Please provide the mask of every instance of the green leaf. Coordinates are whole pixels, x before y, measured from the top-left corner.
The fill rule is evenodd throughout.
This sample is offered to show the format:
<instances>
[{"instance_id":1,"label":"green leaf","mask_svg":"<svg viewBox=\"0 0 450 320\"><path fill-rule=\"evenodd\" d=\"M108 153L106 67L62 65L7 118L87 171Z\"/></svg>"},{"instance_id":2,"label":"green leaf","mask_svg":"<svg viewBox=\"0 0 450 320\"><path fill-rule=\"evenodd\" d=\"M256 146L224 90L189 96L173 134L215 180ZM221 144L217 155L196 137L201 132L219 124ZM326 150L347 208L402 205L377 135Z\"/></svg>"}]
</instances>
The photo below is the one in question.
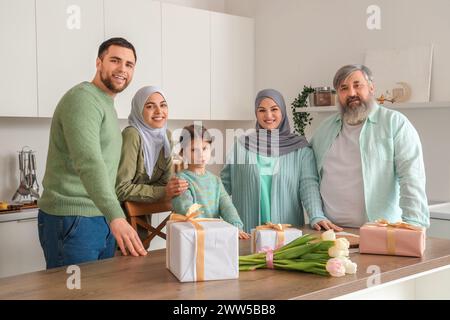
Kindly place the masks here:
<instances>
[{"instance_id":1,"label":"green leaf","mask_svg":"<svg viewBox=\"0 0 450 320\"><path fill-rule=\"evenodd\" d=\"M310 86L304 86L303 89L291 104L292 114L293 112L294 132L303 135L307 124L310 125L313 119L309 113L304 113L296 112L296 108L303 108L307 106L307 100L310 93L314 92L314 89Z\"/></svg>"}]
</instances>

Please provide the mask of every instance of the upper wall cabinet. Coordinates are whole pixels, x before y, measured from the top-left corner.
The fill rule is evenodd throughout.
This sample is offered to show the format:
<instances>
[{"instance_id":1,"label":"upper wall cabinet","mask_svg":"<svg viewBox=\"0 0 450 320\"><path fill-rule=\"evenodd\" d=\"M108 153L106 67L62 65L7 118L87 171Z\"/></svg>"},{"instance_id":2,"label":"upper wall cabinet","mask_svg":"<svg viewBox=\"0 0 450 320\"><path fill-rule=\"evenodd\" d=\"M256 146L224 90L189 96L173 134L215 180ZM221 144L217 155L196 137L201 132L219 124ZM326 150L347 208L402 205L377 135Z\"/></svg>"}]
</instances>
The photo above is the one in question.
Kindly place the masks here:
<instances>
[{"instance_id":1,"label":"upper wall cabinet","mask_svg":"<svg viewBox=\"0 0 450 320\"><path fill-rule=\"evenodd\" d=\"M105 33L106 39L113 37L123 37L132 43L136 49L137 61L133 78L130 84L123 92L118 94L115 99L115 105L119 118L127 118L131 109L131 102L134 95L139 88L150 85L156 85L161 86L161 2L144 0L128 0L125 6L123 1L119 0L105 0Z\"/></svg>"},{"instance_id":2,"label":"upper wall cabinet","mask_svg":"<svg viewBox=\"0 0 450 320\"><path fill-rule=\"evenodd\" d=\"M2 90L0 97L0 116L52 117L58 102L69 89L83 81L91 81L95 76L98 46L108 37L124 37L135 46L137 53L137 62L133 78L129 86L115 98L115 104L119 118L126 119L130 113L132 98L139 88L149 85L163 86L169 106L169 119L204 120L246 120L254 118L253 105L254 93L254 23L252 19L234 16L149 0L130 0L125 3L119 0L0 0L0 41L5 44L0 53L3 63L4 78L0 82Z\"/></svg>"},{"instance_id":3,"label":"upper wall cabinet","mask_svg":"<svg viewBox=\"0 0 450 320\"><path fill-rule=\"evenodd\" d=\"M0 41L2 45L0 52L0 58L2 62L2 76L0 82L1 93L0 96L0 116L16 116L37 117L37 95L36 72L35 8L34 6L35 0L2 0L0 3Z\"/></svg>"},{"instance_id":4,"label":"upper wall cabinet","mask_svg":"<svg viewBox=\"0 0 450 320\"><path fill-rule=\"evenodd\" d=\"M58 102L65 93L73 86L83 81L91 81L95 74L95 65L98 48L104 37L103 0L36 0L37 49L38 75L39 106L38 111L40 117L51 117Z\"/></svg>"},{"instance_id":5,"label":"upper wall cabinet","mask_svg":"<svg viewBox=\"0 0 450 320\"><path fill-rule=\"evenodd\" d=\"M211 15L211 119L218 120L253 120L254 118L254 63L254 23L253 19L229 15L213 12Z\"/></svg>"},{"instance_id":6,"label":"upper wall cabinet","mask_svg":"<svg viewBox=\"0 0 450 320\"><path fill-rule=\"evenodd\" d=\"M192 119L205 120L210 119L211 87L210 74L210 12L206 11L162 3L162 45L163 87L167 96L169 108L169 119Z\"/></svg>"}]
</instances>

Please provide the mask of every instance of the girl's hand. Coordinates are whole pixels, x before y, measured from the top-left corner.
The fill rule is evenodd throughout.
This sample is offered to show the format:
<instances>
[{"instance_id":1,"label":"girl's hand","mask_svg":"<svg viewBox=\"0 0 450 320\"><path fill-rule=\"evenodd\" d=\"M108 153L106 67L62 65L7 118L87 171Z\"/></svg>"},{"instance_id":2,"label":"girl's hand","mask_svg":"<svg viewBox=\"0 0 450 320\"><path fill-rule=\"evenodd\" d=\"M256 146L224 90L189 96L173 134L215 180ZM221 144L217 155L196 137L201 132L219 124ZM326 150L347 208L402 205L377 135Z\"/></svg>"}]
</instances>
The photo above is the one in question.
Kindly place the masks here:
<instances>
[{"instance_id":1,"label":"girl's hand","mask_svg":"<svg viewBox=\"0 0 450 320\"><path fill-rule=\"evenodd\" d=\"M250 234L247 233L241 230L239 232L239 239L245 240L250 239Z\"/></svg>"},{"instance_id":2,"label":"girl's hand","mask_svg":"<svg viewBox=\"0 0 450 320\"><path fill-rule=\"evenodd\" d=\"M166 198L167 200L171 200L172 198L181 194L185 192L189 186L187 181L176 177L172 177L169 181L165 188Z\"/></svg>"},{"instance_id":3,"label":"girl's hand","mask_svg":"<svg viewBox=\"0 0 450 320\"><path fill-rule=\"evenodd\" d=\"M332 223L328 220L322 220L312 226L312 227L318 231L320 231L322 228L326 230L332 229L339 232L343 230L344 229Z\"/></svg>"}]
</instances>

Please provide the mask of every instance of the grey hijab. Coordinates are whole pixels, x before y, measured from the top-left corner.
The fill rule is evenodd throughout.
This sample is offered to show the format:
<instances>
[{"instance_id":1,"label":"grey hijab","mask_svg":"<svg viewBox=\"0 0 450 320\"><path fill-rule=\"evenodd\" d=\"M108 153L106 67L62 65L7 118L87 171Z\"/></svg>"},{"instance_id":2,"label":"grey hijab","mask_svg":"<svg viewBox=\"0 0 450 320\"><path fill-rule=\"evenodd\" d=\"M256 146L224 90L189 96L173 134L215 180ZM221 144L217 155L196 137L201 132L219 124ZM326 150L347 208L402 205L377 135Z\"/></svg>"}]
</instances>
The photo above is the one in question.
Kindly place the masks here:
<instances>
[{"instance_id":1,"label":"grey hijab","mask_svg":"<svg viewBox=\"0 0 450 320\"><path fill-rule=\"evenodd\" d=\"M281 110L282 114L282 120L277 130L265 130L256 121L256 130L248 135L240 137L239 141L248 150L264 156L269 156L274 157L284 155L301 148L309 146L307 139L303 136L300 136L291 132L289 122L286 113L286 107L284 99L279 91L272 89L266 89L260 91L257 95L255 101L255 115L260 103L264 98L270 98L276 103Z\"/></svg>"},{"instance_id":2,"label":"grey hijab","mask_svg":"<svg viewBox=\"0 0 450 320\"><path fill-rule=\"evenodd\" d=\"M170 143L167 137L166 131L167 129L167 122L163 128L153 128L144 122L143 113L144 105L148 98L154 93L160 93L165 98L164 94L160 88L155 86L146 86L137 91L132 100L132 107L131 112L128 118L130 127L131 125L138 130L142 142L141 145L144 156L144 163L147 174L151 178L157 159L162 148L164 148L165 159L169 157L171 153Z\"/></svg>"}]
</instances>

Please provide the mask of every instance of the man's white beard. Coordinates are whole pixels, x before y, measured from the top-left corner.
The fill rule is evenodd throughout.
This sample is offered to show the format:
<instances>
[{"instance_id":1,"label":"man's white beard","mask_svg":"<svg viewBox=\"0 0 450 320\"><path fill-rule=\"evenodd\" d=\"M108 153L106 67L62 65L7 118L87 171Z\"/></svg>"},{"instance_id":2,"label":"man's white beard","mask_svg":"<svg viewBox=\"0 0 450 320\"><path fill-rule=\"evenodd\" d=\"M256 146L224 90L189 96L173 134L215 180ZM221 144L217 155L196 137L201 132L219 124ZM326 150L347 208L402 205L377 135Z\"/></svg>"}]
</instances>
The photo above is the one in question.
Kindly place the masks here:
<instances>
[{"instance_id":1,"label":"man's white beard","mask_svg":"<svg viewBox=\"0 0 450 320\"><path fill-rule=\"evenodd\" d=\"M371 96L366 103L360 99L361 105L356 108L352 108L347 106L345 107L339 104L339 107L342 115L343 121L349 125L358 125L364 122L368 117L370 113L373 108L375 101Z\"/></svg>"}]
</instances>

